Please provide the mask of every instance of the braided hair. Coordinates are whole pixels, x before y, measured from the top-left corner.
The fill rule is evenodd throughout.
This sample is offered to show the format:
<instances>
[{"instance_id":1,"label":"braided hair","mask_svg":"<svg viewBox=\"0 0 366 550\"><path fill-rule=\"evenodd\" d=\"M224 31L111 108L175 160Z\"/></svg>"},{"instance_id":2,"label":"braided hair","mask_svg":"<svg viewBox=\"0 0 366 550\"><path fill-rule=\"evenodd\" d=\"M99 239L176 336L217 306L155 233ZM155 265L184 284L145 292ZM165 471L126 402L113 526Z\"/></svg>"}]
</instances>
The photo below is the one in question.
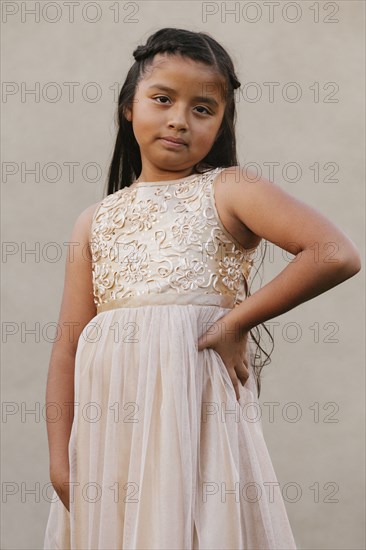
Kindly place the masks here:
<instances>
[{"instance_id":1,"label":"braided hair","mask_svg":"<svg viewBox=\"0 0 366 550\"><path fill-rule=\"evenodd\" d=\"M192 31L170 28L165 28L158 31L153 35L149 37L145 45L140 45L133 51L133 55L136 61L141 61L148 58L153 57L158 53L167 52L184 55L187 54L187 50L190 43ZM216 58L214 51L217 47L223 56L227 56L226 65L226 75L229 79L233 89L239 88L241 84L235 74L233 65L226 51L209 35L205 33L200 32L194 34L199 36L202 42L202 46L207 48L210 53L212 66L216 68L221 74L221 68ZM176 36L176 31L183 32L179 43L177 43ZM174 36L175 40L171 40Z\"/></svg>"}]
</instances>

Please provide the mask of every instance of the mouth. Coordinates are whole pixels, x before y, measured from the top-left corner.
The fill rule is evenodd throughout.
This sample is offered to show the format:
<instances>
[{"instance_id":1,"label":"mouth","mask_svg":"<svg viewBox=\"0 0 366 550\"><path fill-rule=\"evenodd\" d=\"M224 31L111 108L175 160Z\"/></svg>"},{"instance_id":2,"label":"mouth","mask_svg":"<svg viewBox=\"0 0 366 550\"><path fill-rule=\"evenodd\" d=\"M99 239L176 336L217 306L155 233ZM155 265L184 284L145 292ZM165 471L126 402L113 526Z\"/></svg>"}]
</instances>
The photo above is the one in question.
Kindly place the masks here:
<instances>
[{"instance_id":1,"label":"mouth","mask_svg":"<svg viewBox=\"0 0 366 550\"><path fill-rule=\"evenodd\" d=\"M159 138L161 141L167 145L177 148L183 147L187 145L185 141L181 139L176 138L172 138L167 136L165 137Z\"/></svg>"}]
</instances>

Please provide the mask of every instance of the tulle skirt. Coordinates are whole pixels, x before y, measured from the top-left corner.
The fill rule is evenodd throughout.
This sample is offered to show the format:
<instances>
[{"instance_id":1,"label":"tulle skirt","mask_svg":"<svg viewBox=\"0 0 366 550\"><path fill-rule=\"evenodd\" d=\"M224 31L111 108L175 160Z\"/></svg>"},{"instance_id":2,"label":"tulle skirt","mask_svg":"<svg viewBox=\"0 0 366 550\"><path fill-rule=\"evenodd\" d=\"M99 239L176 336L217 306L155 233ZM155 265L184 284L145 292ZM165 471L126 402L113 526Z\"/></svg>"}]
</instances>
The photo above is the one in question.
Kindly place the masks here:
<instances>
[{"instance_id":1,"label":"tulle skirt","mask_svg":"<svg viewBox=\"0 0 366 550\"><path fill-rule=\"evenodd\" d=\"M54 493L45 534L44 549L106 550L241 549L271 550L297 549L278 483L263 435L252 360L253 342L248 347L250 377L244 386L240 385L240 398L238 402L228 372L219 354L210 347L198 352L198 339L217 320L229 312L229 308L210 305L185 305L171 304L120 308L101 312L86 325L79 338L75 362L75 412L69 444L70 478L70 513Z\"/></svg>"}]
</instances>

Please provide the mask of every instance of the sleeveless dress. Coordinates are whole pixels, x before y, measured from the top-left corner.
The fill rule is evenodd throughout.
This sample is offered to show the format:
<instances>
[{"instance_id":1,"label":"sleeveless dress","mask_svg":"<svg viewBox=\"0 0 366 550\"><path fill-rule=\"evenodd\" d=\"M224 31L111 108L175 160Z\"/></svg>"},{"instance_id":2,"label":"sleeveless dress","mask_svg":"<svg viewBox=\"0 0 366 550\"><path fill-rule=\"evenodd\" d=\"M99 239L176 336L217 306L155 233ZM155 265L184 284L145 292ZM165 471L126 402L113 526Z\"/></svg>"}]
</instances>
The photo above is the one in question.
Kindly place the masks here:
<instances>
[{"instance_id":1,"label":"sleeveless dress","mask_svg":"<svg viewBox=\"0 0 366 550\"><path fill-rule=\"evenodd\" d=\"M158 182L140 182L109 195L102 200L93 216L91 232L93 291L97 314L84 328L79 338L75 360L75 411L69 443L70 479L70 514L53 490L43 549L165 550L296 549L284 502L263 435L253 367L253 342L249 337L247 349L250 375L244 386L239 384L240 398L238 402L228 371L219 354L210 347L198 352L198 338L247 296L247 282L256 248L244 249L224 227L216 209L214 189L223 167L177 180Z\"/></svg>"}]
</instances>

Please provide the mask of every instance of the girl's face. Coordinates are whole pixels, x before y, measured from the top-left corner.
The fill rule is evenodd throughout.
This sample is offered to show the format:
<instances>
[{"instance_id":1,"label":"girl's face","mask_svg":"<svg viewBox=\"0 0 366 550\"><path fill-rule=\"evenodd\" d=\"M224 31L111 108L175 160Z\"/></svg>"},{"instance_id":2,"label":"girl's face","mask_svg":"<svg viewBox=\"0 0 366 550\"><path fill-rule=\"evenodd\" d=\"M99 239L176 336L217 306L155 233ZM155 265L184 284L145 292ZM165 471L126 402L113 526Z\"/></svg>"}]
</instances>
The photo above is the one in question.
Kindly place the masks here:
<instances>
[{"instance_id":1,"label":"girl's face","mask_svg":"<svg viewBox=\"0 0 366 550\"><path fill-rule=\"evenodd\" d=\"M223 80L206 65L178 55L171 57L161 54L156 54L148 71L138 85L135 93L132 110L128 109L125 113L126 118L131 121L135 137L140 147L142 170L139 179L146 181L177 179L191 174L193 166L204 158L210 151L217 135L223 118L225 107ZM183 139L185 143L177 146L164 140L164 136Z\"/></svg>"}]
</instances>

